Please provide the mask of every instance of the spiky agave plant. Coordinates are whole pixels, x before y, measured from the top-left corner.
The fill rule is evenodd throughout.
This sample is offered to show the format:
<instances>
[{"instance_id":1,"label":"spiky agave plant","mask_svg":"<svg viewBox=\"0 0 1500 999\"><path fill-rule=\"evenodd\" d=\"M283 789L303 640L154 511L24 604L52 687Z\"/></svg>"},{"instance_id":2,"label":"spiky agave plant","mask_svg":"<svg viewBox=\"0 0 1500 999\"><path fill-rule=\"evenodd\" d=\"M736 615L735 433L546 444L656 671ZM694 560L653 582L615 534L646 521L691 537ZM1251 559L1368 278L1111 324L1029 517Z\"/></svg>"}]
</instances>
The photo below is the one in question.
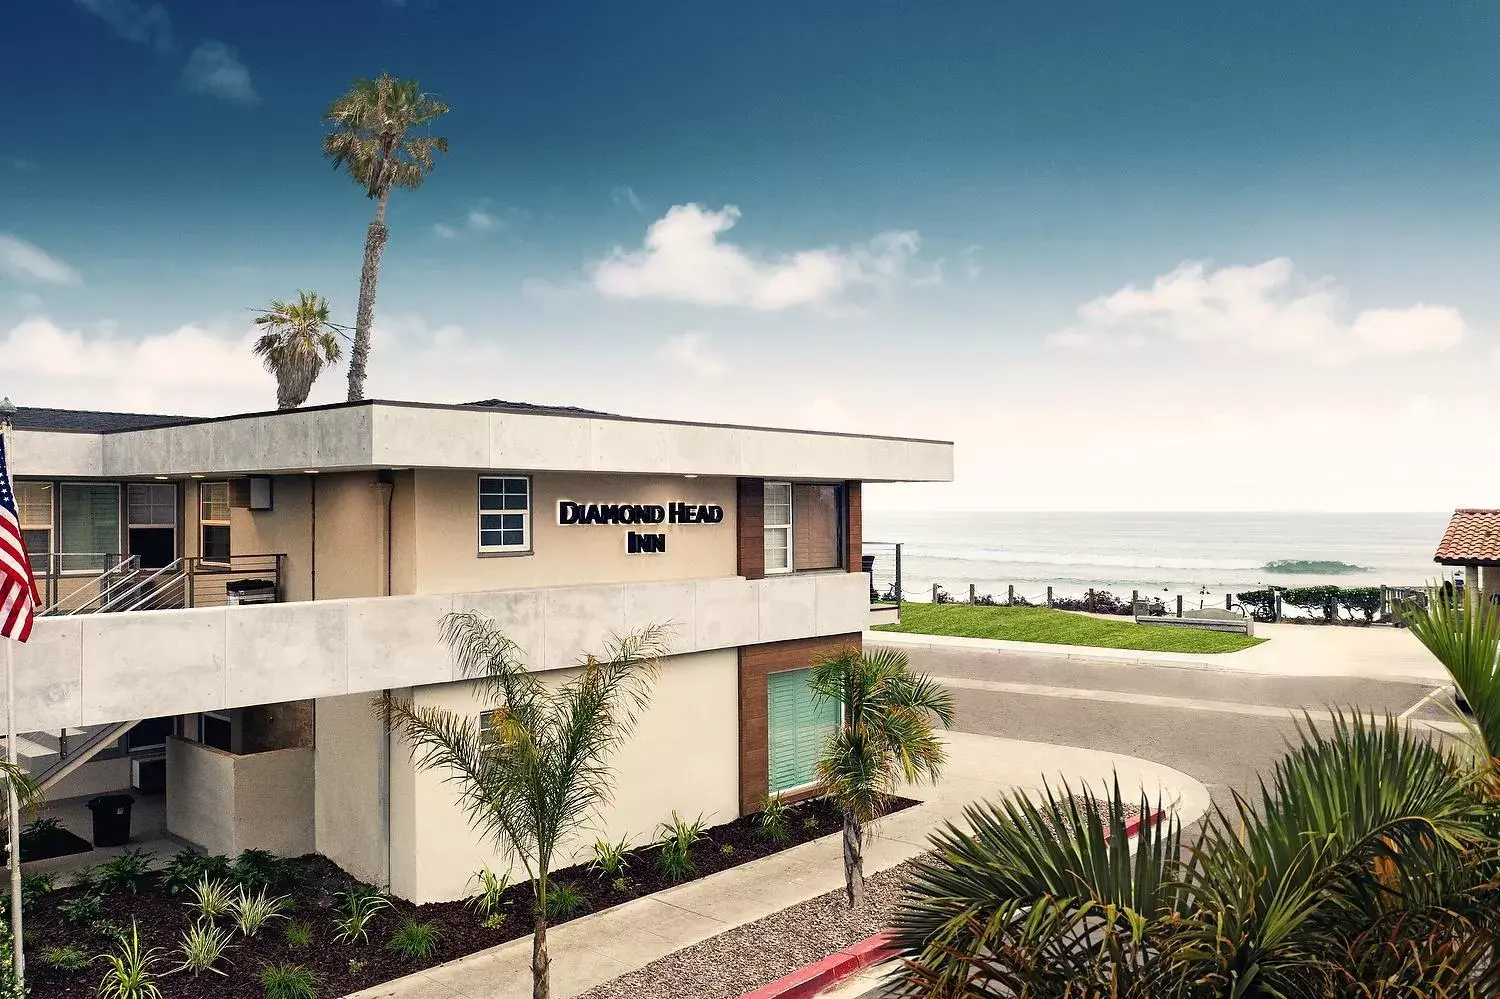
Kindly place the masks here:
<instances>
[{"instance_id":1,"label":"spiky agave plant","mask_svg":"<svg viewBox=\"0 0 1500 999\"><path fill-rule=\"evenodd\" d=\"M1411 604L1400 612L1400 620L1443 666L1469 709L1469 717L1464 719L1470 730L1474 749L1494 769L1500 756L1500 674L1496 671L1500 657L1500 605L1469 594L1462 601L1449 598L1437 587L1428 591L1425 601Z\"/></svg>"}]
</instances>

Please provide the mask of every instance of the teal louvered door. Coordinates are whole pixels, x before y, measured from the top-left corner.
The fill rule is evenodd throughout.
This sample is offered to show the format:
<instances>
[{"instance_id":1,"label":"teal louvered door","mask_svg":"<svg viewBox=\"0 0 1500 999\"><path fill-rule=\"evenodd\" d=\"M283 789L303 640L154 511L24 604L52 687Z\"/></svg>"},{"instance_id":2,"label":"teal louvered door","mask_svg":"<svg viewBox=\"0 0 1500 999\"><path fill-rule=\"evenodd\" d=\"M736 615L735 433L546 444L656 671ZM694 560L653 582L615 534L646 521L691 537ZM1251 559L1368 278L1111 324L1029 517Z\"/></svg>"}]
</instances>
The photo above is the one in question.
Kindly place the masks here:
<instances>
[{"instance_id":1,"label":"teal louvered door","mask_svg":"<svg viewBox=\"0 0 1500 999\"><path fill-rule=\"evenodd\" d=\"M831 699L815 699L809 684L810 671L805 669L771 674L767 677L768 703L769 790L773 795L813 783L815 763L830 735L840 722L840 706Z\"/></svg>"}]
</instances>

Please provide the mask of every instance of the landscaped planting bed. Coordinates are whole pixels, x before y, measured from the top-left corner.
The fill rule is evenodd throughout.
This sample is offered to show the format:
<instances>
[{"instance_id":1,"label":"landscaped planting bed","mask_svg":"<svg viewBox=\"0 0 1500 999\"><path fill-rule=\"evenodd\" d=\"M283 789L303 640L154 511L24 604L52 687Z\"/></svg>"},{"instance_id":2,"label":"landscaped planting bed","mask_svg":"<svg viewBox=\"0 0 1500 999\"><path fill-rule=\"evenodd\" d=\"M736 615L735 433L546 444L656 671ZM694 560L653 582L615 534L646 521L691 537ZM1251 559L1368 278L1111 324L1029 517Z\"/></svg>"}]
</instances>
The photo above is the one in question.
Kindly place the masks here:
<instances>
[{"instance_id":1,"label":"landscaped planting bed","mask_svg":"<svg viewBox=\"0 0 1500 999\"><path fill-rule=\"evenodd\" d=\"M268 995L336 997L531 933L530 885L511 885L494 894L489 916L477 899L416 906L394 898L360 902L376 893L318 855L284 860L254 851L233 861L182 852L162 870L147 870L144 856L129 855L85 872L82 885L50 891L32 877L25 906L28 979L34 996L91 999L107 966L94 957L119 952L121 933L127 940L134 922L142 951L159 948L153 968L165 999L259 999ZM622 867L608 871L586 864L552 873L554 922L563 922L840 831L842 818L824 799L786 808L785 838L775 842L762 831L758 815L710 828L684 821L671 831L686 847L691 869L668 875L660 842L621 852ZM171 971L183 961L184 936L195 926L211 931L216 927L229 941L215 972ZM249 936L238 926L234 902L252 913L263 892L266 899L282 898L282 907ZM209 918L197 901L204 882L227 889L231 910ZM314 992L269 993L261 978L268 968L281 972L284 981L312 980ZM360 935L350 923L351 906L374 910ZM915 804L898 798L891 812Z\"/></svg>"}]
</instances>

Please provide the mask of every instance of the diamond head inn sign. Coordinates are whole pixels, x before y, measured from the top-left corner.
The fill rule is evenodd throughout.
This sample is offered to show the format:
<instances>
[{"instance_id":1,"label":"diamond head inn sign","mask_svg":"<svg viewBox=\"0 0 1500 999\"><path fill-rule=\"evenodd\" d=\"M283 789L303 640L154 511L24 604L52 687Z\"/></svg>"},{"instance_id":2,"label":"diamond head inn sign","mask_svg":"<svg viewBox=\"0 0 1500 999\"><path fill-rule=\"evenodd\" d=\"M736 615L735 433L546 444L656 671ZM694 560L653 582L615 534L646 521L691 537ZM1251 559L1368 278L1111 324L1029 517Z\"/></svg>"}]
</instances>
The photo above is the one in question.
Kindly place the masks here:
<instances>
[{"instance_id":1,"label":"diamond head inn sign","mask_svg":"<svg viewBox=\"0 0 1500 999\"><path fill-rule=\"evenodd\" d=\"M665 504L585 504L563 499L558 504L558 524L564 526L654 526L664 524L720 524L724 518L723 506L676 502ZM662 554L666 552L666 533L629 530L626 535L627 554Z\"/></svg>"}]
</instances>

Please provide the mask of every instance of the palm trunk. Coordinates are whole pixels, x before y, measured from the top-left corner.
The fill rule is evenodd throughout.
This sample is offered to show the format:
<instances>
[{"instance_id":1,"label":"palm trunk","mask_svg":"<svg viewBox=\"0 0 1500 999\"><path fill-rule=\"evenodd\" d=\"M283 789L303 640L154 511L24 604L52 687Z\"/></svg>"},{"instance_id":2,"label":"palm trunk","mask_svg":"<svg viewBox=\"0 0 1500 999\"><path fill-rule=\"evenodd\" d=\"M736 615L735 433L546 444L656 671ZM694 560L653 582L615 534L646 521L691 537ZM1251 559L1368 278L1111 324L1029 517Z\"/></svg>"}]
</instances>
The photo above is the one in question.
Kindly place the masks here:
<instances>
[{"instance_id":1,"label":"palm trunk","mask_svg":"<svg viewBox=\"0 0 1500 999\"><path fill-rule=\"evenodd\" d=\"M849 905L853 908L861 907L864 900L864 881L862 847L862 829L858 818L846 810L844 817L843 844L843 852L846 881L846 895Z\"/></svg>"},{"instance_id":2,"label":"palm trunk","mask_svg":"<svg viewBox=\"0 0 1500 999\"><path fill-rule=\"evenodd\" d=\"M550 999L550 960L547 948L547 912L546 905L549 888L545 863L541 868L536 884L537 888L536 907L534 913L533 953L532 957L533 999Z\"/></svg>"},{"instance_id":3,"label":"palm trunk","mask_svg":"<svg viewBox=\"0 0 1500 999\"><path fill-rule=\"evenodd\" d=\"M354 343L348 370L348 401L355 402L363 399L371 337L371 330L380 260L388 234L385 224L385 218L389 192L387 188L378 195L376 213L368 228L360 280Z\"/></svg>"}]
</instances>

